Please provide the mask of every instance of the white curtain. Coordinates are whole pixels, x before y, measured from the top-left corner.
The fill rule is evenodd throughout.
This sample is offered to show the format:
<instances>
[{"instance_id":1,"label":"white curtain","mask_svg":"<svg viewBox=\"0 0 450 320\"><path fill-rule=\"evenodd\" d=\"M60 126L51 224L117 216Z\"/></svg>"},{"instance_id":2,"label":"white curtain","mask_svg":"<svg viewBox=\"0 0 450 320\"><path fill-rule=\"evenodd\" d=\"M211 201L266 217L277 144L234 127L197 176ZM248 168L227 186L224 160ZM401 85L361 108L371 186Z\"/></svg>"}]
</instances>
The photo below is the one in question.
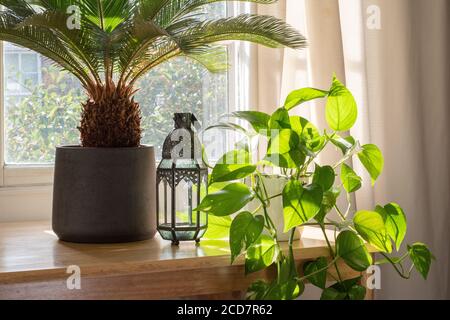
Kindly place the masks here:
<instances>
[{"instance_id":1,"label":"white curtain","mask_svg":"<svg viewBox=\"0 0 450 320\"><path fill-rule=\"evenodd\" d=\"M357 99L360 113L358 123L350 132L364 143L376 143L382 150L385 157L385 169L374 189L368 184L356 194L356 208L373 208L375 204L385 204L391 201L398 202L406 211L409 227L407 241L427 242L437 259L426 282L416 274L409 280L401 280L390 267L383 268L382 289L375 292L375 297L381 299L450 299L450 169L450 141L447 126L450 121L450 63L448 59L450 51L450 0L283 0L274 5L257 7L258 13L274 14L292 24L305 33L310 44L307 51L253 49L252 60L255 64L251 104L263 111L271 112L280 105L289 91L304 86L323 88L329 87L333 72L346 83ZM313 103L298 110L324 128L324 107L322 103ZM355 160L354 168L369 181L368 176ZM336 155L328 151L324 156L328 163L335 160Z\"/></svg>"}]
</instances>

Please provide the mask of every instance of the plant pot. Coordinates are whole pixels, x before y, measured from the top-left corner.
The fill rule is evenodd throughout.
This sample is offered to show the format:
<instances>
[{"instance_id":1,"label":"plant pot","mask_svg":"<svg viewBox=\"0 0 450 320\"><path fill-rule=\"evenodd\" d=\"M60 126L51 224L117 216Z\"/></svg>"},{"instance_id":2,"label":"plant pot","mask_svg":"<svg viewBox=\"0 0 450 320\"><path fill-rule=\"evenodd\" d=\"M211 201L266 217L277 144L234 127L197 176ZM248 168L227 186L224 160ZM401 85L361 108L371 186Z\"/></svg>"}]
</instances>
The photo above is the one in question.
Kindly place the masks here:
<instances>
[{"instance_id":1,"label":"plant pot","mask_svg":"<svg viewBox=\"0 0 450 320\"><path fill-rule=\"evenodd\" d=\"M272 220L276 228L279 241L289 241L289 232L284 234L284 223L283 206L282 197L280 196L270 200L270 205L267 210L268 210L268 214ZM268 194L270 198L271 197L276 195L281 194L285 186L289 180L285 176L277 175L263 175L262 178ZM300 239L304 227L296 227L297 231L295 235L294 240ZM261 208L258 214L263 214L263 210ZM256 209L256 205L251 204L255 207L250 210L252 211Z\"/></svg>"},{"instance_id":2,"label":"plant pot","mask_svg":"<svg viewBox=\"0 0 450 320\"><path fill-rule=\"evenodd\" d=\"M71 242L90 243L112 243L138 241L152 238L156 234L155 187L155 162L154 147L144 146L133 148L87 148L76 146L64 146L56 148L53 200L53 214L52 221L53 229L60 240Z\"/></svg>"}]
</instances>

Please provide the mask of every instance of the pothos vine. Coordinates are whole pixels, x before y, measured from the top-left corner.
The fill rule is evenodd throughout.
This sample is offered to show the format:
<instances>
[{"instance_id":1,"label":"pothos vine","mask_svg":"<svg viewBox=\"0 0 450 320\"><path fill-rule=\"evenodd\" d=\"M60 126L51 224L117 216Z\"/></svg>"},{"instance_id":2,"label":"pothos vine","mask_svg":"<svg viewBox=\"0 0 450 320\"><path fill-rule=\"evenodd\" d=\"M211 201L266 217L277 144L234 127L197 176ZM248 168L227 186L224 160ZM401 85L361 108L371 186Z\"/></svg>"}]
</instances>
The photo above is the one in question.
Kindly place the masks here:
<instances>
[{"instance_id":1,"label":"pothos vine","mask_svg":"<svg viewBox=\"0 0 450 320\"><path fill-rule=\"evenodd\" d=\"M303 293L307 281L322 289L321 299L364 299L366 291L359 278L343 279L340 260L357 272L364 272L373 264L391 264L400 277L408 279L415 268L426 279L434 257L426 245L418 242L406 246L404 253L402 244L406 234L407 224L403 210L397 203L391 203L366 210L355 211L351 196L361 188L363 180L350 165L357 159L367 171L373 186L385 166L381 150L374 144L361 145L359 141L350 135L343 136L356 124L358 110L353 95L335 76L329 90L305 88L294 91L287 97L285 104L271 115L255 111L243 111L232 113L232 117L249 123L253 130L248 130L236 122L220 123L208 129L217 128L238 131L246 137L244 141L236 144L236 149L228 152L214 165L208 182L217 190L206 196L197 209L206 212L215 217L233 219L229 228L229 239L232 264L239 255L245 255L245 273L253 273L274 265L277 271L275 279L270 282L260 280L253 283L247 291L247 299L295 299ZM296 267L293 247L296 229L302 226L314 226L321 231L329 249L329 257L321 257L305 264L301 271ZM314 99L326 99L326 120L331 130L324 130L322 134L311 122L304 118L289 114L290 110ZM269 213L270 201L282 197L283 207L279 209L284 219L284 231L289 233L288 249L284 251L278 238L277 229ZM252 160L249 141L256 138L267 140L267 150L263 159ZM282 194L269 194L264 181L267 176L280 177L286 181ZM340 161L329 165L320 164L317 160L322 151L333 147L342 154ZM336 202L344 190L347 207L343 211ZM384 258L374 261L368 249L370 245ZM253 212L245 209L252 201L256 208ZM329 236L329 230L335 234L332 240ZM277 175L267 173L278 169ZM407 259L410 265L405 267Z\"/></svg>"}]
</instances>

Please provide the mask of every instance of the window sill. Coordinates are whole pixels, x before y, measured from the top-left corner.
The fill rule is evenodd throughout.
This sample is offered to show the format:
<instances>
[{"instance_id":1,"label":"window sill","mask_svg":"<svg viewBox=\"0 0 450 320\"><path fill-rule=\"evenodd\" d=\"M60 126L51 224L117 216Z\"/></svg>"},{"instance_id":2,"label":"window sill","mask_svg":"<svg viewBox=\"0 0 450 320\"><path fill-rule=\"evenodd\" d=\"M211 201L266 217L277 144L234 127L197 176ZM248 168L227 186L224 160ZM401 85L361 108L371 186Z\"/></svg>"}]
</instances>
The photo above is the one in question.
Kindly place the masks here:
<instances>
[{"instance_id":1,"label":"window sill","mask_svg":"<svg viewBox=\"0 0 450 320\"><path fill-rule=\"evenodd\" d=\"M33 186L12 186L0 187L0 222L23 221L43 220L48 220L51 218L52 206L52 191L53 187L50 185L37 185Z\"/></svg>"},{"instance_id":2,"label":"window sill","mask_svg":"<svg viewBox=\"0 0 450 320\"><path fill-rule=\"evenodd\" d=\"M4 167L3 183L3 187L30 186L50 186L53 182L53 178L54 166L8 166L10 165Z\"/></svg>"}]
</instances>

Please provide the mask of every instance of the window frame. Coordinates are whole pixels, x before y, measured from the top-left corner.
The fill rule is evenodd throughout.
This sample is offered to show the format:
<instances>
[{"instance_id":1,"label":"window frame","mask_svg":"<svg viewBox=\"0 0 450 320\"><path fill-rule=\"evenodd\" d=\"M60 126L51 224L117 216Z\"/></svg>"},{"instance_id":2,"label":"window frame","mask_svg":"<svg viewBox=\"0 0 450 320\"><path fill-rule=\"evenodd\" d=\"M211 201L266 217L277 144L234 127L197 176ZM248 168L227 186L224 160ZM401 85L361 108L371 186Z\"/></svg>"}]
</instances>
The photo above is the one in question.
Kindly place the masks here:
<instances>
[{"instance_id":1,"label":"window frame","mask_svg":"<svg viewBox=\"0 0 450 320\"><path fill-rule=\"evenodd\" d=\"M5 86L4 71L4 44L0 40L0 144L0 198L3 191L13 188L17 189L42 187L46 189L53 184L54 165L38 164L18 164L10 165L5 162L5 104L5 95L4 90ZM228 71L227 81L228 89L228 111L243 110L248 109L248 99L245 82L249 79L242 79L243 75L248 76L248 57L249 44L240 42L234 42L227 45L229 54L228 57L231 67ZM226 9L233 15L246 12L251 12L252 4L229 2ZM0 221L2 213L0 209Z\"/></svg>"}]
</instances>

